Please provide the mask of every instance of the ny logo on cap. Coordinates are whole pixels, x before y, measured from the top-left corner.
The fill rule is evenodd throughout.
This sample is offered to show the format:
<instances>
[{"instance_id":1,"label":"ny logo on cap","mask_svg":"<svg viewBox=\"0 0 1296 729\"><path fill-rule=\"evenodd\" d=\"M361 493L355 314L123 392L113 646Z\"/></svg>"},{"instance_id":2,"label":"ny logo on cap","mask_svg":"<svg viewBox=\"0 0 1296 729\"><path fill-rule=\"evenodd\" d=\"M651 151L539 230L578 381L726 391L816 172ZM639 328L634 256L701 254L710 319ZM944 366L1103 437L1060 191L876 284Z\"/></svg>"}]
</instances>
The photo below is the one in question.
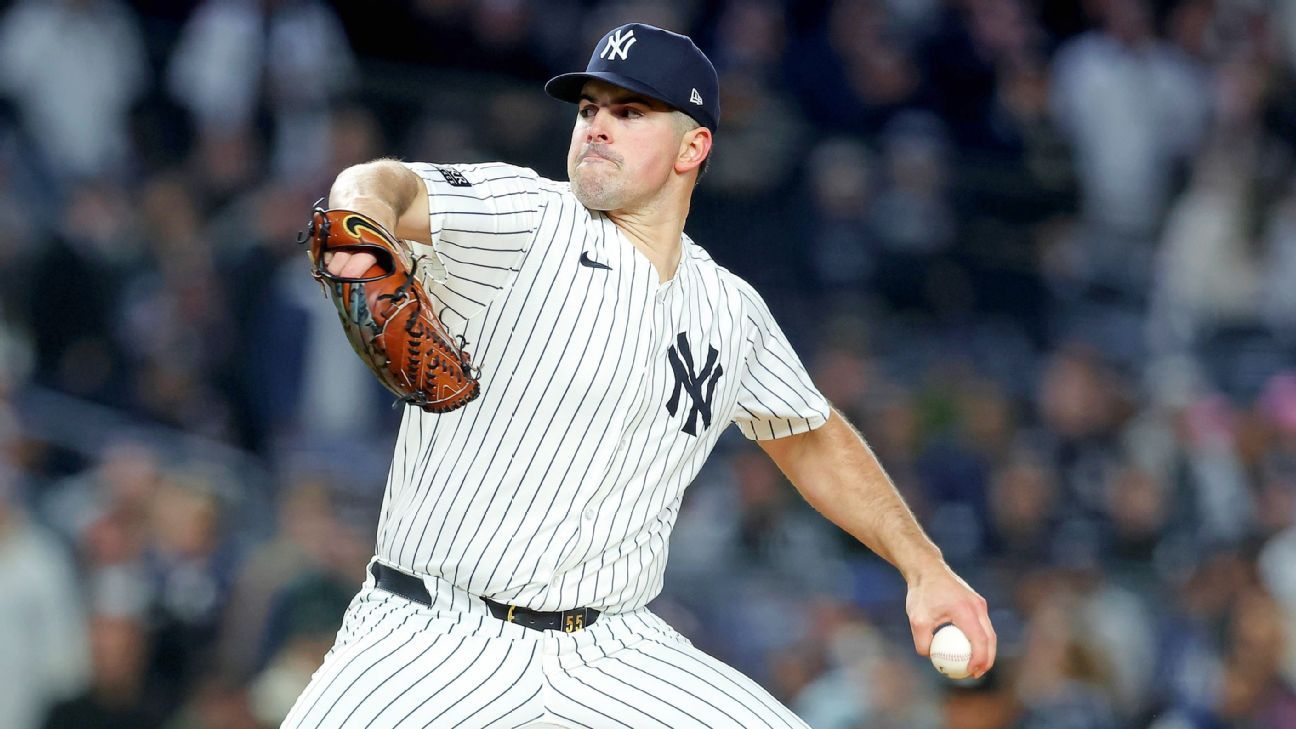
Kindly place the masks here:
<instances>
[{"instance_id":1,"label":"ny logo on cap","mask_svg":"<svg viewBox=\"0 0 1296 729\"><path fill-rule=\"evenodd\" d=\"M617 29L614 34L608 37L607 42L599 57L602 59L613 60L617 59L618 57L622 60L627 60L627 55L630 48L636 42L633 29L628 31L623 34L621 29Z\"/></svg>"}]
</instances>

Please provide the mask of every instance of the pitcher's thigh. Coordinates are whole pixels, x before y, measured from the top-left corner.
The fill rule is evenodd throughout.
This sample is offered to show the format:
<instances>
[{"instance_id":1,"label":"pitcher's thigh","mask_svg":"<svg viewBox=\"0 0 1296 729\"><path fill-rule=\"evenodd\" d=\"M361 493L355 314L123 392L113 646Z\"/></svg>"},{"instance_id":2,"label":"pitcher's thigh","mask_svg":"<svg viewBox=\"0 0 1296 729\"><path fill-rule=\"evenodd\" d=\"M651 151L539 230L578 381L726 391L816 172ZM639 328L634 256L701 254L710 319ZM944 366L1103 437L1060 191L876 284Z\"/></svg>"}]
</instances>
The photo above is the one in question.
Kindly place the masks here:
<instances>
[{"instance_id":1,"label":"pitcher's thigh","mask_svg":"<svg viewBox=\"0 0 1296 729\"><path fill-rule=\"evenodd\" d=\"M579 726L601 729L608 727L639 729L810 729L807 725L749 677L690 645L664 636L645 639L555 678L551 675L555 698L549 711Z\"/></svg>"},{"instance_id":2,"label":"pitcher's thigh","mask_svg":"<svg viewBox=\"0 0 1296 729\"><path fill-rule=\"evenodd\" d=\"M318 729L329 727L423 727L469 729L519 727L543 716L542 676L537 666L536 643L493 638L429 634L418 621L407 619L352 638L349 643L331 652L298 700L282 726Z\"/></svg>"}]
</instances>

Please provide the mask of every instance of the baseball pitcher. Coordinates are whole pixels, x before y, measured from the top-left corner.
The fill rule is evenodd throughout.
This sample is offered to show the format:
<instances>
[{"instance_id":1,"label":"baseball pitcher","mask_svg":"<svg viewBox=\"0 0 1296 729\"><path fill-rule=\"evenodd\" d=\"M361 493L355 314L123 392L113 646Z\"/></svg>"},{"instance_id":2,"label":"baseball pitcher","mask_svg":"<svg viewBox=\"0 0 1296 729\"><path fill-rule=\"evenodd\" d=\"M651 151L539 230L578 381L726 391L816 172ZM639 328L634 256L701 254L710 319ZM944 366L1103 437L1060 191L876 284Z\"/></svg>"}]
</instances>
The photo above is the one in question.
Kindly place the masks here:
<instances>
[{"instance_id":1,"label":"baseball pitcher","mask_svg":"<svg viewBox=\"0 0 1296 729\"><path fill-rule=\"evenodd\" d=\"M756 290L716 262L683 232L691 198L720 122L718 79L710 60L686 37L641 23L614 28L597 43L585 71L560 75L546 84L548 94L577 106L563 183L508 164L444 165L378 160L342 171L307 232L317 276L333 298L352 343L388 387L407 402L384 494L374 559L331 650L285 722L288 727L525 727L786 728L806 725L750 679L698 650L646 607L661 589L670 535L684 493L729 422L759 444L815 508L897 567L908 583L907 611L917 652L926 656L935 626L953 622L972 640L971 673L983 674L995 661L996 641L984 600L951 570L914 518L862 438L821 395Z\"/></svg>"}]
</instances>

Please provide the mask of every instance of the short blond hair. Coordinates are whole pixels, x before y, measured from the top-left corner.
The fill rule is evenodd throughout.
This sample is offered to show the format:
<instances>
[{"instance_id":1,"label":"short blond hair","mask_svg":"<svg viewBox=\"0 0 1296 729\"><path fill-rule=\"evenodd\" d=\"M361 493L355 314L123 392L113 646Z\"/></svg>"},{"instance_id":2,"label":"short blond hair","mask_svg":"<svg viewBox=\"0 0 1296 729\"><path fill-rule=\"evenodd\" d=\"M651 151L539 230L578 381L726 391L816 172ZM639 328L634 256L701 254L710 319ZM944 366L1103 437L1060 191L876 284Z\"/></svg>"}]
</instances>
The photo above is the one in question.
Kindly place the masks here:
<instances>
[{"instance_id":1,"label":"short blond hair","mask_svg":"<svg viewBox=\"0 0 1296 729\"><path fill-rule=\"evenodd\" d=\"M677 110L672 110L672 115L678 131L681 135L685 133L701 126L695 119L681 111Z\"/></svg>"}]
</instances>

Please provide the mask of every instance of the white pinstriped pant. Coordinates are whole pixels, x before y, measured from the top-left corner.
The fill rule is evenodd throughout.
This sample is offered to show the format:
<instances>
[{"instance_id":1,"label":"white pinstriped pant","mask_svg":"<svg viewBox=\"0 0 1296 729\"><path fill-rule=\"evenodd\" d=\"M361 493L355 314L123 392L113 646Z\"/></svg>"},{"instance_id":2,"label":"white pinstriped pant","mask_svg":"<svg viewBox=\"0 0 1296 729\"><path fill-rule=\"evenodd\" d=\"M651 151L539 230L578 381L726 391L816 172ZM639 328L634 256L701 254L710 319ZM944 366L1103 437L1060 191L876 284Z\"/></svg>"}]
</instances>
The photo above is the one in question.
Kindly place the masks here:
<instances>
[{"instance_id":1,"label":"white pinstriped pant","mask_svg":"<svg viewBox=\"0 0 1296 729\"><path fill-rule=\"evenodd\" d=\"M416 727L470 729L616 728L689 729L808 729L807 725L748 677L700 651L647 609L600 616L593 626L574 634L529 629L495 619L480 600L434 577L425 580L433 602L430 608L375 588L371 576L348 609L335 644L286 719L282 727Z\"/></svg>"}]
</instances>

